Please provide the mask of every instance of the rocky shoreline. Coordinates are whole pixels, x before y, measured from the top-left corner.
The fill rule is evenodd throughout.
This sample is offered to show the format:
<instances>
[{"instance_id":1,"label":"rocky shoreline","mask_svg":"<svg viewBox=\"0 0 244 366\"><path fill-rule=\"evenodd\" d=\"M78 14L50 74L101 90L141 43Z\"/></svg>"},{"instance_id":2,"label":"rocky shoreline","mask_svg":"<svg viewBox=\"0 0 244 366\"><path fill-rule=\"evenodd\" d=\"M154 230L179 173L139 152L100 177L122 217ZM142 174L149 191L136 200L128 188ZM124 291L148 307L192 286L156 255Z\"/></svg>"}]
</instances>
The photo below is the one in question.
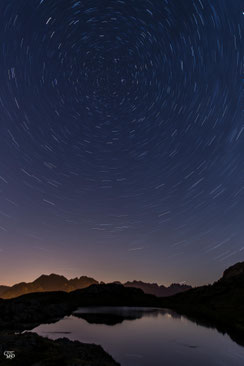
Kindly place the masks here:
<instances>
[{"instance_id":1,"label":"rocky shoreline","mask_svg":"<svg viewBox=\"0 0 244 366\"><path fill-rule=\"evenodd\" d=\"M14 366L94 366L120 366L110 355L105 352L101 346L92 344L87 344L76 341L71 341L66 338L52 340L40 336L34 333L28 332L21 334L16 334L12 331L4 332L0 332L0 365L5 366L10 364ZM14 351L15 358L11 359L7 359L4 355L5 350Z\"/></svg>"}]
</instances>

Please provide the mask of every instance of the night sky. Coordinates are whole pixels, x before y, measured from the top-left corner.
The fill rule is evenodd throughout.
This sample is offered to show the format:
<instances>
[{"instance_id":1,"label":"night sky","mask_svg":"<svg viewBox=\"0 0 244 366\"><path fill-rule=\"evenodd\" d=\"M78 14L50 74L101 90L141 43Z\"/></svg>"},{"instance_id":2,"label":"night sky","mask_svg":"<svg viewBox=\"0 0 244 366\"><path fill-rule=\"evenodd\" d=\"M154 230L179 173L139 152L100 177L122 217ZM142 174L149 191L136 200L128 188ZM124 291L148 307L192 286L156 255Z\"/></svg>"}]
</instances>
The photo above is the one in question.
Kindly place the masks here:
<instances>
[{"instance_id":1,"label":"night sky","mask_svg":"<svg viewBox=\"0 0 244 366\"><path fill-rule=\"evenodd\" d=\"M87 275L106 281L138 279L166 284L185 281L193 285L211 282L218 278L227 266L244 259L244 124L243 116L244 56L244 2L239 0L0 0L0 251L0 284L10 284L24 280L29 281L43 273L55 272L69 277Z\"/></svg>"}]
</instances>

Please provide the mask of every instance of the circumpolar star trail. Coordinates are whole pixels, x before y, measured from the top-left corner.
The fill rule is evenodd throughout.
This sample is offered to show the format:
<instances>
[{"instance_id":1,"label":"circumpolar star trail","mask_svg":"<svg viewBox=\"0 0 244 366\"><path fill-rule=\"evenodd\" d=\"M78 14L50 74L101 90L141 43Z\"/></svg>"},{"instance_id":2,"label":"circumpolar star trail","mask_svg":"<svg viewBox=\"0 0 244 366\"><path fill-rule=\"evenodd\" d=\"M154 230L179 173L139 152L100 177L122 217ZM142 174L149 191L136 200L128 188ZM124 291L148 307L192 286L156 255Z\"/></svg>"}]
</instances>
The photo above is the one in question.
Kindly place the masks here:
<instances>
[{"instance_id":1,"label":"circumpolar star trail","mask_svg":"<svg viewBox=\"0 0 244 366\"><path fill-rule=\"evenodd\" d=\"M244 3L240 0L109 0L105 1L91 0L1 0L0 5L0 76L0 192L0 269L1 283L32 279L40 273L55 272L67 275L92 275L101 280L129 280L138 279L165 283L185 281L194 285L214 280L219 273L229 265L243 258L244 181L243 58Z\"/></svg>"}]
</instances>

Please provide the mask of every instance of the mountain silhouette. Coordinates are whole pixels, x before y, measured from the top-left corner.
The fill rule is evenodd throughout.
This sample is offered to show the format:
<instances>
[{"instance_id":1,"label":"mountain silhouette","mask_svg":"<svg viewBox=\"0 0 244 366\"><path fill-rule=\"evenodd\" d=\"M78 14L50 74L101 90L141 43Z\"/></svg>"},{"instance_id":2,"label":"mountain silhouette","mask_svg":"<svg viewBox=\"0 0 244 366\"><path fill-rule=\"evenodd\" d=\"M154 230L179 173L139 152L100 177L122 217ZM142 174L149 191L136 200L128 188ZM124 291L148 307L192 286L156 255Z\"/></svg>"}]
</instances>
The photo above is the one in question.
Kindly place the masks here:
<instances>
[{"instance_id":1,"label":"mountain silhouette","mask_svg":"<svg viewBox=\"0 0 244 366\"><path fill-rule=\"evenodd\" d=\"M0 298L7 299L13 298L19 296L30 293L37 292L57 291L61 291L70 292L78 289L82 289L88 287L93 284L99 284L99 282L93 278L85 276L81 276L80 278L74 278L69 280L65 277L61 275L54 274L46 275L43 274L32 282L27 283L23 282L16 284L12 286L0 286ZM137 281L127 282L123 284L117 280L112 283L123 285L126 287L132 287L140 289L146 294L151 294L159 297L170 296L175 294L181 292L185 291L191 288L191 286L178 284L173 284L168 287L162 285L160 286L156 283L146 283L141 281ZM100 284L104 284L102 281Z\"/></svg>"},{"instance_id":2,"label":"mountain silhouette","mask_svg":"<svg viewBox=\"0 0 244 366\"><path fill-rule=\"evenodd\" d=\"M147 294L151 294L160 297L165 297L174 295L188 290L192 288L191 286L183 284L172 284L168 287L161 285L160 286L156 283L147 283L140 281L134 281L130 282L127 282L123 285L126 287L133 287L141 289Z\"/></svg>"},{"instance_id":3,"label":"mountain silhouette","mask_svg":"<svg viewBox=\"0 0 244 366\"><path fill-rule=\"evenodd\" d=\"M0 297L4 299L8 299L12 298L26 294L36 292L61 291L71 292L78 289L82 289L88 287L93 284L98 284L99 282L92 278L85 276L81 276L80 278L76 278L68 280L66 277L60 275L54 274L48 275L42 275L38 278L32 282L27 283L23 282L16 284L11 287L1 286L0 289Z\"/></svg>"}]
</instances>

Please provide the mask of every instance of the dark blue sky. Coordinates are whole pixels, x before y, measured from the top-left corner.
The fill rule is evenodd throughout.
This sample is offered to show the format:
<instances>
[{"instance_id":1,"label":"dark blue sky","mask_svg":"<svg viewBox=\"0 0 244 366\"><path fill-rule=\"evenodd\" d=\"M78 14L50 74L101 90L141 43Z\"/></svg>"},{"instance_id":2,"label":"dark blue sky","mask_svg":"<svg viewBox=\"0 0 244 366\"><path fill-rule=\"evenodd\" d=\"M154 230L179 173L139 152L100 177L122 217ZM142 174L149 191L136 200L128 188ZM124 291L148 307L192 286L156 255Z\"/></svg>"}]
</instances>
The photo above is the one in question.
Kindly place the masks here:
<instances>
[{"instance_id":1,"label":"dark blue sky","mask_svg":"<svg viewBox=\"0 0 244 366\"><path fill-rule=\"evenodd\" d=\"M0 5L0 273L1 283L11 283L23 280L30 280L42 273L56 272L69 276L88 274L105 281L116 280L139 279L167 284L173 282L206 283L215 280L227 266L244 258L244 122L243 118L244 4L242 0L109 0L105 1L91 0L1 0Z\"/></svg>"}]
</instances>

